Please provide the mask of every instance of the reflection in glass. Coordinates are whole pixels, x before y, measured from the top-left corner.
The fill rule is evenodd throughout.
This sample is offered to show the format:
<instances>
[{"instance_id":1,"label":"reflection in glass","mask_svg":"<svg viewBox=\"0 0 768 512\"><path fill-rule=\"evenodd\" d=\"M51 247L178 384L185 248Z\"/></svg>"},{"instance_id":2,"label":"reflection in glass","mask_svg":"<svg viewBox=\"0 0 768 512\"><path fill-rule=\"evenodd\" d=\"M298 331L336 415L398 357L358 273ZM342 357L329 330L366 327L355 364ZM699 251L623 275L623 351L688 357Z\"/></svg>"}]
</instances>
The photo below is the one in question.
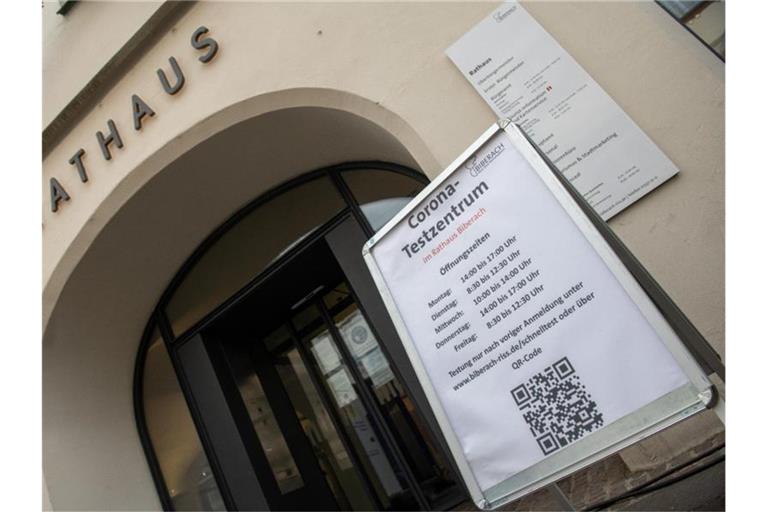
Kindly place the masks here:
<instances>
[{"instance_id":1,"label":"reflection in glass","mask_svg":"<svg viewBox=\"0 0 768 512\"><path fill-rule=\"evenodd\" d=\"M274 332L279 336L270 336L265 341L281 381L288 395L305 434L308 438L329 485L341 509L372 510L376 508L366 494L364 486L321 398L297 349L290 338L286 328L281 328Z\"/></svg>"},{"instance_id":2,"label":"reflection in glass","mask_svg":"<svg viewBox=\"0 0 768 512\"><path fill-rule=\"evenodd\" d=\"M384 509L392 509L396 510L413 509L418 506L404 479L403 471L389 457L386 446L382 442L380 434L376 430L363 403L358 394L354 377L347 366L331 334L323 323L301 337L307 344L315 365L321 375L323 385L331 397L358 458ZM322 316L315 305L309 308L319 320Z\"/></svg>"},{"instance_id":3,"label":"reflection in glass","mask_svg":"<svg viewBox=\"0 0 768 512\"><path fill-rule=\"evenodd\" d=\"M238 386L261 445L281 493L284 494L302 487L304 483L267 399L262 386L256 374L251 374Z\"/></svg>"},{"instance_id":4,"label":"reflection in glass","mask_svg":"<svg viewBox=\"0 0 768 512\"><path fill-rule=\"evenodd\" d=\"M368 203L361 206L361 210L374 231L378 231L382 227L411 201L411 197L398 197L378 200Z\"/></svg>"},{"instance_id":5,"label":"reflection in glass","mask_svg":"<svg viewBox=\"0 0 768 512\"><path fill-rule=\"evenodd\" d=\"M722 58L725 59L725 1L673 0L658 0L659 4L670 14L694 33L708 46Z\"/></svg>"},{"instance_id":6,"label":"reflection in glass","mask_svg":"<svg viewBox=\"0 0 768 512\"><path fill-rule=\"evenodd\" d=\"M159 334L155 333L146 355L143 380L143 403L147 429L169 494L176 510L226 510L222 499L177 380L169 355Z\"/></svg>"},{"instance_id":7,"label":"reflection in glass","mask_svg":"<svg viewBox=\"0 0 768 512\"><path fill-rule=\"evenodd\" d=\"M423 188L424 184L411 177L390 171L374 170L355 170L343 172L343 176L365 216L374 231L378 230L399 211Z\"/></svg>"},{"instance_id":8,"label":"reflection in glass","mask_svg":"<svg viewBox=\"0 0 768 512\"><path fill-rule=\"evenodd\" d=\"M389 426L394 432L400 448L419 481L422 491L434 508L441 508L442 504L455 500L461 492L446 461L416 409L415 405L392 370L372 330L351 296L346 283L342 283L324 297L324 305L334 313L333 319L339 333L360 371L366 384L373 392Z\"/></svg>"}]
</instances>

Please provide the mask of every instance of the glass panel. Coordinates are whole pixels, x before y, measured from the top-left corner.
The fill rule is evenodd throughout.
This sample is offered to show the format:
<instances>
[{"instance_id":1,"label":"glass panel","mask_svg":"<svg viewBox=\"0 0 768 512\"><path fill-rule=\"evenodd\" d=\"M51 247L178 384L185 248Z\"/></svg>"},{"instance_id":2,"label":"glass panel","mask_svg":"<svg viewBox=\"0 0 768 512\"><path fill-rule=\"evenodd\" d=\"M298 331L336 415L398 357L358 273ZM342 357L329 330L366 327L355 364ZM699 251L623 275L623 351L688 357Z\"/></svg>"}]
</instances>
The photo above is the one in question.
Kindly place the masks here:
<instances>
[{"instance_id":1,"label":"glass panel","mask_svg":"<svg viewBox=\"0 0 768 512\"><path fill-rule=\"evenodd\" d=\"M225 506L218 489L181 390L169 356L161 338L156 332L146 355L143 380L143 404L146 422L152 444L171 499L176 510L225 510Z\"/></svg>"},{"instance_id":2,"label":"glass panel","mask_svg":"<svg viewBox=\"0 0 768 512\"><path fill-rule=\"evenodd\" d=\"M660 0L660 3L672 14L680 20L696 9L705 3L700 0Z\"/></svg>"},{"instance_id":3,"label":"glass panel","mask_svg":"<svg viewBox=\"0 0 768 512\"><path fill-rule=\"evenodd\" d=\"M343 177L359 204L364 204L385 198L396 197L413 197L424 187L423 183L413 178L400 173L391 171L363 169L342 172Z\"/></svg>"},{"instance_id":4,"label":"glass panel","mask_svg":"<svg viewBox=\"0 0 768 512\"><path fill-rule=\"evenodd\" d=\"M327 328L324 325L311 331L304 338L316 368L321 376L322 384L331 397L338 412L344 427L364 470L372 484L384 509L407 510L417 509L418 505L406 484L402 470L396 466L390 458L358 394L353 376L343 359L336 344ZM317 318L322 318L319 310L314 306L309 308Z\"/></svg>"},{"instance_id":5,"label":"glass panel","mask_svg":"<svg viewBox=\"0 0 768 512\"><path fill-rule=\"evenodd\" d=\"M416 411L416 406L393 372L371 328L352 298L346 283L342 283L324 297L324 302L329 309L334 311L333 320L344 342L363 376L365 383L374 393L390 429L395 433L395 438L420 484L422 491L435 509L453 505L461 498L461 491L450 468L421 417Z\"/></svg>"},{"instance_id":6,"label":"glass panel","mask_svg":"<svg viewBox=\"0 0 768 512\"><path fill-rule=\"evenodd\" d=\"M304 309L299 309L292 317L292 323L294 328L298 331L303 331L309 327L313 323L318 324L322 323L322 320L318 318L315 311L310 308L306 308ZM314 295L316 293L321 292L323 287L319 287L310 293L310 295Z\"/></svg>"},{"instance_id":7,"label":"glass panel","mask_svg":"<svg viewBox=\"0 0 768 512\"><path fill-rule=\"evenodd\" d=\"M371 226L375 231L379 229L401 209L423 188L424 184L411 177L396 172L377 170L356 170L352 171L345 171L342 175Z\"/></svg>"},{"instance_id":8,"label":"glass panel","mask_svg":"<svg viewBox=\"0 0 768 512\"><path fill-rule=\"evenodd\" d=\"M673 16L695 33L701 40L724 59L725 55L725 1L660 0L657 1Z\"/></svg>"},{"instance_id":9,"label":"glass panel","mask_svg":"<svg viewBox=\"0 0 768 512\"><path fill-rule=\"evenodd\" d=\"M327 481L342 510L372 510L376 508L367 496L364 486L321 398L297 349L290 339L286 329L276 331L281 334L281 344L267 344L267 348L273 356L275 367L303 429L310 442Z\"/></svg>"},{"instance_id":10,"label":"glass panel","mask_svg":"<svg viewBox=\"0 0 768 512\"><path fill-rule=\"evenodd\" d=\"M361 210L374 231L378 231L392 218L411 201L411 197L399 197L395 198L384 199L361 205Z\"/></svg>"},{"instance_id":11,"label":"glass panel","mask_svg":"<svg viewBox=\"0 0 768 512\"><path fill-rule=\"evenodd\" d=\"M256 374L252 374L238 386L241 394L264 452L281 493L285 494L304 486L304 482L284 438L267 399L260 381Z\"/></svg>"},{"instance_id":12,"label":"glass panel","mask_svg":"<svg viewBox=\"0 0 768 512\"><path fill-rule=\"evenodd\" d=\"M254 210L223 235L202 257L186 277L168 304L167 312L175 334L179 335L245 285L288 249L343 209L345 203L328 177L321 177L283 193Z\"/></svg>"}]
</instances>

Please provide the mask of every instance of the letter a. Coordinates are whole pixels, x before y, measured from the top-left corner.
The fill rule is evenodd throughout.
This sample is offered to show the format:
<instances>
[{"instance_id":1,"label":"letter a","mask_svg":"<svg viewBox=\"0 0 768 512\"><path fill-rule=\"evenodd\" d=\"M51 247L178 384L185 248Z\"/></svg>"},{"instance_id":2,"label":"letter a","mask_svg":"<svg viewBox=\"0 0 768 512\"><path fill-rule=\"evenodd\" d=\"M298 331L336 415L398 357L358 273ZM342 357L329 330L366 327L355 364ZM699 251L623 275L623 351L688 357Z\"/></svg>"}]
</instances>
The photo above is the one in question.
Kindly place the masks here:
<instances>
[{"instance_id":1,"label":"letter a","mask_svg":"<svg viewBox=\"0 0 768 512\"><path fill-rule=\"evenodd\" d=\"M142 127L142 119L147 115L154 117L155 113L138 95L134 94L131 99L132 103L132 107L134 127L138 132Z\"/></svg>"},{"instance_id":2,"label":"letter a","mask_svg":"<svg viewBox=\"0 0 768 512\"><path fill-rule=\"evenodd\" d=\"M58 205L61 200L69 201L70 197L63 187L58 181L57 179L52 177L50 180L50 205L52 213L58 211Z\"/></svg>"}]
</instances>

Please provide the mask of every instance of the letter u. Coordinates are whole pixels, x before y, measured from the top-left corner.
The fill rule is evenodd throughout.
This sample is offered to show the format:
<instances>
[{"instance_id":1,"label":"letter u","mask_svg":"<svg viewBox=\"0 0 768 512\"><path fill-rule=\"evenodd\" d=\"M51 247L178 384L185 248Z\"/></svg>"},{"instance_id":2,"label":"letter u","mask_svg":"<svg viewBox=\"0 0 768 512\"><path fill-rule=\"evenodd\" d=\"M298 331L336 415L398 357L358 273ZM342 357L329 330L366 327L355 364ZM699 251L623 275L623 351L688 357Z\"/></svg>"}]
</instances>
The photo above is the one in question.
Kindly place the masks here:
<instances>
[{"instance_id":1,"label":"letter u","mask_svg":"<svg viewBox=\"0 0 768 512\"><path fill-rule=\"evenodd\" d=\"M164 70L160 69L157 70L157 74L166 93L173 95L179 92L185 84L185 78L175 58L172 55L169 59L170 64L173 71L176 76L176 82L172 87L170 84Z\"/></svg>"}]
</instances>

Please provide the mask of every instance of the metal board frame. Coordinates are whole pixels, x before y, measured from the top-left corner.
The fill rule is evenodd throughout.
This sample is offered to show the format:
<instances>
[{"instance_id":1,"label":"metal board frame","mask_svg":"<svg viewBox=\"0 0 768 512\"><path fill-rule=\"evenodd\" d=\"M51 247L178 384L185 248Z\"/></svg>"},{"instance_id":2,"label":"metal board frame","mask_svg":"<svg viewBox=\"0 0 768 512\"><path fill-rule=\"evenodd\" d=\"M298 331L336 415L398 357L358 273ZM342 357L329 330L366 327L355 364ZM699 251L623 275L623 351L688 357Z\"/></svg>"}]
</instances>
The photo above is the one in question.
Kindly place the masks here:
<instances>
[{"instance_id":1,"label":"metal board frame","mask_svg":"<svg viewBox=\"0 0 768 512\"><path fill-rule=\"evenodd\" d=\"M504 118L489 128L419 194L363 246L363 256L401 339L473 501L481 509L494 509L550 484L570 474L714 405L717 395L713 385L689 348L693 347L700 362L709 370L721 373L722 369L716 356L701 357L700 352L712 349L658 285L558 171L538 150L519 127ZM413 341L375 259L374 252L377 244L383 239L487 142L500 132L504 132L515 149L522 155L570 217L610 270L659 336L688 379L688 383L551 455L489 488L482 489L476 479Z\"/></svg>"}]
</instances>

